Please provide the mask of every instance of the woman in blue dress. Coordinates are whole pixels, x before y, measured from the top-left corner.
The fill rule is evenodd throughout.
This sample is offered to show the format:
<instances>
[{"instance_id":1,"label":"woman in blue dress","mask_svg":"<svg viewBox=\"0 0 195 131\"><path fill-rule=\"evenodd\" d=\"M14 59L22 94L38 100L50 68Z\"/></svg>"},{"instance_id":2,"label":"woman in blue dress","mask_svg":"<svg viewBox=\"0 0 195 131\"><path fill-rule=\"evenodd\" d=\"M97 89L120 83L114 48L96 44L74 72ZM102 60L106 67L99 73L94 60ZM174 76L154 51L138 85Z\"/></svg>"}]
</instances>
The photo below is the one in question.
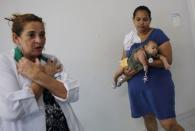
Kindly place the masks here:
<instances>
[{"instance_id":1,"label":"woman in blue dress","mask_svg":"<svg viewBox=\"0 0 195 131\"><path fill-rule=\"evenodd\" d=\"M156 119L158 119L163 128L167 131L184 131L183 127L178 124L176 120L175 109L175 98L174 85L170 71L165 69L161 60L155 60L151 63L148 63L149 69L147 74L148 78L147 82L143 82L143 77L145 73L143 70L134 75L128 82L128 87L129 95L132 117L135 118L143 117L147 131L158 131L157 123ZM140 6L135 9L133 16L133 22L137 31L132 31L125 36L124 43L123 57L129 57L135 49L139 48L145 44L150 40L154 41L158 44L159 48L159 53L165 56L170 65L172 62L172 51L170 42L168 37L164 34L162 30L155 28L150 28L151 17L151 13L147 6ZM133 71L131 69L127 69L123 72L128 76L132 75ZM139 55L146 52L140 50L134 55Z\"/></svg>"}]
</instances>

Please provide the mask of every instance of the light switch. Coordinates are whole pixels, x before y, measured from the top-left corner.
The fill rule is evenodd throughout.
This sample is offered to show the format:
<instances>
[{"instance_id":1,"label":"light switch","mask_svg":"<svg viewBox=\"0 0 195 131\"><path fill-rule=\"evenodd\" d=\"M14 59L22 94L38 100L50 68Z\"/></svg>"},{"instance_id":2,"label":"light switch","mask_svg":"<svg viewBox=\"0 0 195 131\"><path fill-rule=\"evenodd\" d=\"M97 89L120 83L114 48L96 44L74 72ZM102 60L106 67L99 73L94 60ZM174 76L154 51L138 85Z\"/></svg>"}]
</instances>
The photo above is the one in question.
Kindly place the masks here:
<instances>
[{"instance_id":1,"label":"light switch","mask_svg":"<svg viewBox=\"0 0 195 131\"><path fill-rule=\"evenodd\" d=\"M173 13L171 14L172 22L172 23L174 27L177 27L181 26L181 15L178 13Z\"/></svg>"}]
</instances>

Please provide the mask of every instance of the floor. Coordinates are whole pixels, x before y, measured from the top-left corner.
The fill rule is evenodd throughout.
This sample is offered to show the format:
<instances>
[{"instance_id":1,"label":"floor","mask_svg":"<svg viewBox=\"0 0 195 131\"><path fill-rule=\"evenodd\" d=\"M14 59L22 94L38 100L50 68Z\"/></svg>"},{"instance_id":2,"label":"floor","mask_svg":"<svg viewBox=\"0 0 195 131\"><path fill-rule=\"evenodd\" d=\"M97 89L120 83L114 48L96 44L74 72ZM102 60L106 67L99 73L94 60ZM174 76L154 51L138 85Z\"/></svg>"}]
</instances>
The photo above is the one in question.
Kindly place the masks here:
<instances>
[{"instance_id":1,"label":"floor","mask_svg":"<svg viewBox=\"0 0 195 131\"><path fill-rule=\"evenodd\" d=\"M195 131L195 110L193 110L189 112L181 115L177 117L178 122L182 125L183 128L184 126L185 131ZM162 129L158 130L161 131L165 131Z\"/></svg>"}]
</instances>

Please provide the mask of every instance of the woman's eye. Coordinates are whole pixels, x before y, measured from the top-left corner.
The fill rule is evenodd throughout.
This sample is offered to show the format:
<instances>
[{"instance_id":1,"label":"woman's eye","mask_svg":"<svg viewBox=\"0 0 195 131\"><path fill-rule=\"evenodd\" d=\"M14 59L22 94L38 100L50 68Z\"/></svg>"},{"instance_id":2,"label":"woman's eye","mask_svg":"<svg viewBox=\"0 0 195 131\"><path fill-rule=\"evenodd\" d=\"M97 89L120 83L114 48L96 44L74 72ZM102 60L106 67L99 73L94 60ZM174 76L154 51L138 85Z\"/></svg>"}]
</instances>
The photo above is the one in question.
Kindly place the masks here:
<instances>
[{"instance_id":1,"label":"woman's eye","mask_svg":"<svg viewBox=\"0 0 195 131\"><path fill-rule=\"evenodd\" d=\"M38 35L42 38L44 38L45 37L45 33L41 33Z\"/></svg>"},{"instance_id":2,"label":"woman's eye","mask_svg":"<svg viewBox=\"0 0 195 131\"><path fill-rule=\"evenodd\" d=\"M27 35L31 38L34 38L35 36L35 34L34 33L30 33Z\"/></svg>"},{"instance_id":3,"label":"woman's eye","mask_svg":"<svg viewBox=\"0 0 195 131\"><path fill-rule=\"evenodd\" d=\"M149 20L148 18L144 18L143 21L145 21L145 22Z\"/></svg>"}]
</instances>

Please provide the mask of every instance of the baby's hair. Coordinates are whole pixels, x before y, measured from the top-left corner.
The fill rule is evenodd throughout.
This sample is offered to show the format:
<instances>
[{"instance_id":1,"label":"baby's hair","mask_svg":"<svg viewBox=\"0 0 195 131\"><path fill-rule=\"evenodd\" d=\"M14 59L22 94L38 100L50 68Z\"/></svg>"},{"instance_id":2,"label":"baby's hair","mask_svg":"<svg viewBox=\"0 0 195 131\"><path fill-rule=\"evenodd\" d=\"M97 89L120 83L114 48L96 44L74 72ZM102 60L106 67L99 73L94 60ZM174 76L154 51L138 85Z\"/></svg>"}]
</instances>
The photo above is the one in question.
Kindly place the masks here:
<instances>
[{"instance_id":1,"label":"baby's hair","mask_svg":"<svg viewBox=\"0 0 195 131\"><path fill-rule=\"evenodd\" d=\"M26 23L34 21L36 21L44 24L45 23L41 20L43 19L35 15L30 13L25 13L27 14L12 14L12 16L8 18L4 18L4 19L10 21L8 22L13 22L12 25L12 32L17 34L19 36L21 35L21 31L22 32L24 27Z\"/></svg>"}]
</instances>

